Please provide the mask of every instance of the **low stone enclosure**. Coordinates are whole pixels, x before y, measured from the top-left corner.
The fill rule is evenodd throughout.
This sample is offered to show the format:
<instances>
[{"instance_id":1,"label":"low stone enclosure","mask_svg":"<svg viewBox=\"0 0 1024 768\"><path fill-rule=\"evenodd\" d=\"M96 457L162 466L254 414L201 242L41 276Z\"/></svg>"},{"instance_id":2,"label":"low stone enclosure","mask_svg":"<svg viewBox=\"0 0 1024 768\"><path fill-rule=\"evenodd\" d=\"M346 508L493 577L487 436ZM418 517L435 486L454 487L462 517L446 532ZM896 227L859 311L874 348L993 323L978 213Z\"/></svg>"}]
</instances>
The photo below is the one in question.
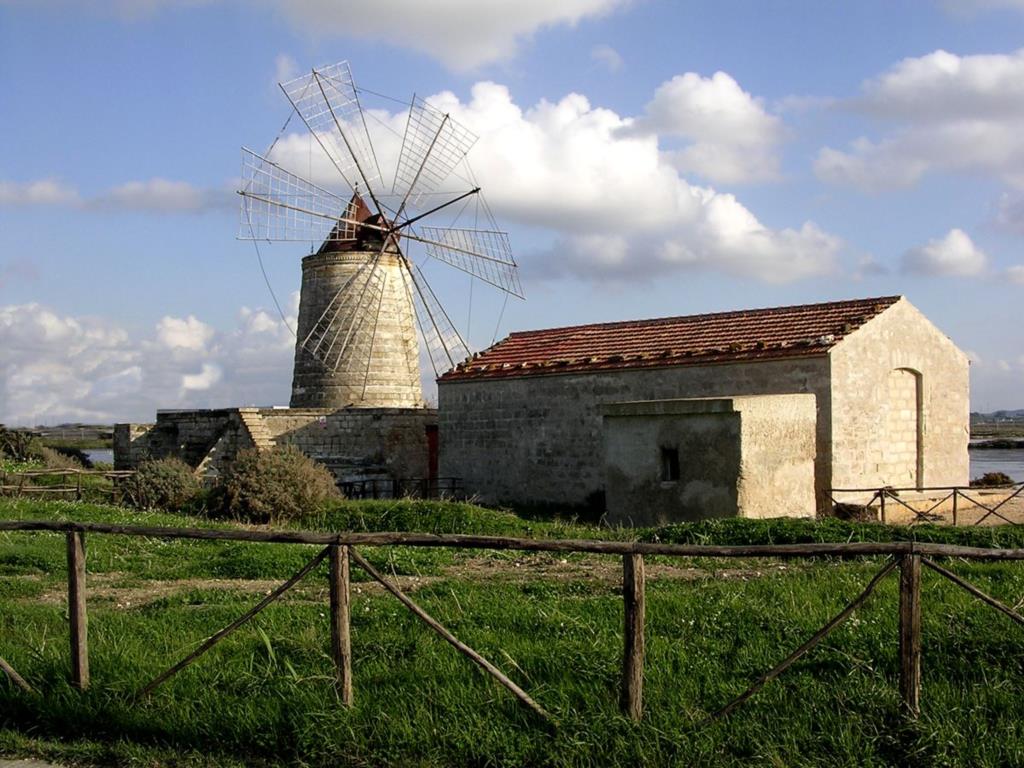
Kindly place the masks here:
<instances>
[{"instance_id":1,"label":"low stone enclosure","mask_svg":"<svg viewBox=\"0 0 1024 768\"><path fill-rule=\"evenodd\" d=\"M174 457L182 459L207 480L214 480L241 449L252 448L265 450L290 444L327 467L339 483L387 483L437 478L436 410L421 408L345 408L341 409L287 408L228 408L203 410L166 410L158 412L156 424L116 424L114 435L115 469L132 469L144 460Z\"/></svg>"}]
</instances>

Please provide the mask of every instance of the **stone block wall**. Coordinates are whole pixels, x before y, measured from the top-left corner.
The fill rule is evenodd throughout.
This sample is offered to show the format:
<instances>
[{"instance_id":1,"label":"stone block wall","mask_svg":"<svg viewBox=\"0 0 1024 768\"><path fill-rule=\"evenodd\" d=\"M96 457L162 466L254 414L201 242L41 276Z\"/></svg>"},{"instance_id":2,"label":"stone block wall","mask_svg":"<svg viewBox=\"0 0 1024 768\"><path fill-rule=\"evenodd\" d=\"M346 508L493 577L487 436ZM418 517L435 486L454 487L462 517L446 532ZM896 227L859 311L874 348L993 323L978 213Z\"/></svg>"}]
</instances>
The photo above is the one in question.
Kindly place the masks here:
<instances>
[{"instance_id":1,"label":"stone block wall","mask_svg":"<svg viewBox=\"0 0 1024 768\"><path fill-rule=\"evenodd\" d=\"M339 482L378 477L401 479L430 477L430 457L427 430L437 424L437 410L420 408L282 409L273 408L230 409L159 412L156 425L118 424L115 428L115 466L128 470L145 459L177 456L210 480L223 472L241 449L255 447L263 451L288 443L329 467Z\"/></svg>"},{"instance_id":2,"label":"stone block wall","mask_svg":"<svg viewBox=\"0 0 1024 768\"><path fill-rule=\"evenodd\" d=\"M607 506L609 522L626 525L656 525L720 517L807 517L815 515L814 473L816 412L814 395L800 394L617 403L603 407Z\"/></svg>"},{"instance_id":3,"label":"stone block wall","mask_svg":"<svg viewBox=\"0 0 1024 768\"><path fill-rule=\"evenodd\" d=\"M427 428L437 424L437 410L421 408L348 408L337 410L311 409L261 409L260 414L273 441L278 445L293 444L308 455L329 465L340 481L355 480L380 474L399 479L428 477L430 472Z\"/></svg>"},{"instance_id":4,"label":"stone block wall","mask_svg":"<svg viewBox=\"0 0 1024 768\"><path fill-rule=\"evenodd\" d=\"M817 407L815 482L819 491L827 487L831 476L829 359L825 356L793 359L703 366L684 366L606 372L439 382L440 475L462 477L467 493L480 495L487 502L585 505L604 491L604 454L601 406L622 401L801 393L814 395Z\"/></svg>"},{"instance_id":5,"label":"stone block wall","mask_svg":"<svg viewBox=\"0 0 1024 768\"><path fill-rule=\"evenodd\" d=\"M929 486L964 485L969 481L969 363L966 356L914 306L903 299L836 345L831 354L832 402L832 436L834 463L833 487Z\"/></svg>"}]
</instances>

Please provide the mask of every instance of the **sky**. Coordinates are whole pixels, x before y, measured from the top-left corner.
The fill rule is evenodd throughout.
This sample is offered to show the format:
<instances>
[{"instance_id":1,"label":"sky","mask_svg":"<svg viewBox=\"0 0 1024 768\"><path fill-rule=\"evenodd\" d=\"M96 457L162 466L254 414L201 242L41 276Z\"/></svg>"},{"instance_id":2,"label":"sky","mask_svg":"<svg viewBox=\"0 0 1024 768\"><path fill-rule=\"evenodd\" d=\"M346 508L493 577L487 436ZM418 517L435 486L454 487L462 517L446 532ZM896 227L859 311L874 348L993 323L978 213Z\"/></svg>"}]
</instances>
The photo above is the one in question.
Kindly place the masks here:
<instances>
[{"instance_id":1,"label":"sky","mask_svg":"<svg viewBox=\"0 0 1024 768\"><path fill-rule=\"evenodd\" d=\"M508 232L527 298L516 299L437 262L415 255L458 330L479 350L513 330L903 294L971 357L971 409L1024 408L1024 0L516 0L374 0L0 0L0 423L151 421L156 409L284 404L288 402L303 243L253 244L240 236L241 146L264 152L278 136L274 159L329 186L332 169L276 85L315 67L348 60L370 115L370 136L391 157L413 93L445 111L479 137L452 182L471 171L500 227ZM423 364L428 398L434 373Z\"/></svg>"}]
</instances>

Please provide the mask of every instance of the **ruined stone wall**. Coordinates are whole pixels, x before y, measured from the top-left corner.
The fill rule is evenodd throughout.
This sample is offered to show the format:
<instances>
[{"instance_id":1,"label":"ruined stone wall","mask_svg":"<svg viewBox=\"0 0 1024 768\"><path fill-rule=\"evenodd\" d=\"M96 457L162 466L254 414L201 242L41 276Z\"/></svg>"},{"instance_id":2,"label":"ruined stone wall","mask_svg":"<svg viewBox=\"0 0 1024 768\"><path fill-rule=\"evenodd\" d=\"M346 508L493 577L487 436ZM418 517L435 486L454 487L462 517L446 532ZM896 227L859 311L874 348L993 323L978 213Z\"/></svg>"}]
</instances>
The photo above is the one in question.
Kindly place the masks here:
<instances>
[{"instance_id":1,"label":"ruined stone wall","mask_svg":"<svg viewBox=\"0 0 1024 768\"><path fill-rule=\"evenodd\" d=\"M144 459L174 456L183 459L209 480L224 472L240 450L255 447L263 451L288 443L329 467L340 482L378 476L400 479L429 477L429 454L426 429L437 422L437 411L430 409L380 408L304 409L240 408L234 409L159 412L156 425L119 424L115 428L115 462L118 468L132 468Z\"/></svg>"},{"instance_id":2,"label":"ruined stone wall","mask_svg":"<svg viewBox=\"0 0 1024 768\"><path fill-rule=\"evenodd\" d=\"M313 409L261 409L260 414L271 439L278 445L293 444L308 455L322 461L332 468L339 480L359 479L367 474L382 473L394 478L426 478L429 474L426 428L437 423L437 411L432 409L388 408L350 408L337 410Z\"/></svg>"},{"instance_id":3,"label":"ruined stone wall","mask_svg":"<svg viewBox=\"0 0 1024 768\"><path fill-rule=\"evenodd\" d=\"M815 483L818 490L828 487L831 470L831 440L829 368L828 359L823 357L703 366L685 366L608 372L439 382L440 474L463 478L466 490L492 502L582 505L604 490L604 458L601 405L624 401L768 394L808 393L815 395L817 408Z\"/></svg>"},{"instance_id":4,"label":"ruined stone wall","mask_svg":"<svg viewBox=\"0 0 1024 768\"><path fill-rule=\"evenodd\" d=\"M194 467L199 464L226 428L234 409L206 409L202 410L178 410L158 411L156 424L151 425L115 424L114 455L117 469L131 469L143 460L177 457Z\"/></svg>"},{"instance_id":5,"label":"ruined stone wall","mask_svg":"<svg viewBox=\"0 0 1024 768\"><path fill-rule=\"evenodd\" d=\"M842 341L832 350L834 487L926 486L963 485L969 481L969 365L967 357L914 306L904 298ZM922 473L915 479L918 462Z\"/></svg>"},{"instance_id":6,"label":"ruined stone wall","mask_svg":"<svg viewBox=\"0 0 1024 768\"><path fill-rule=\"evenodd\" d=\"M142 424L138 423L122 423L114 425L113 440L114 468L120 470L132 469L148 457L148 452L146 436L155 425L151 423Z\"/></svg>"}]
</instances>

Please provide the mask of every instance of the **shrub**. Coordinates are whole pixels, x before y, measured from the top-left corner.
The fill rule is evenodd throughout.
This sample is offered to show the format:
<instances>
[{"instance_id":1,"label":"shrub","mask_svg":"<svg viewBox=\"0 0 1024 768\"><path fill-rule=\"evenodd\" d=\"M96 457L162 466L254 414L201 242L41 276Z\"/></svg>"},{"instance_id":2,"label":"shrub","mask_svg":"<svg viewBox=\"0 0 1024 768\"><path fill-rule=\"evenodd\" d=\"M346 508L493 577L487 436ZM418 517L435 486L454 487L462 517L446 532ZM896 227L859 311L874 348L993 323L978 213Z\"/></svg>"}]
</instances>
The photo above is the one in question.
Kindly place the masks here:
<instances>
[{"instance_id":1,"label":"shrub","mask_svg":"<svg viewBox=\"0 0 1024 768\"><path fill-rule=\"evenodd\" d=\"M1014 481L1007 475L1001 472L989 472L984 474L979 478L972 479L970 482L970 487L994 487L1012 485Z\"/></svg>"},{"instance_id":2,"label":"shrub","mask_svg":"<svg viewBox=\"0 0 1024 768\"><path fill-rule=\"evenodd\" d=\"M199 495L202 489L200 481L195 475L191 467L175 457L143 462L139 465L135 475L129 478L124 485L124 496L127 503L140 509L161 509L177 511L189 506L193 499Z\"/></svg>"},{"instance_id":3,"label":"shrub","mask_svg":"<svg viewBox=\"0 0 1024 768\"><path fill-rule=\"evenodd\" d=\"M59 470L79 470L84 469L84 464L75 458L55 449L45 446L40 446L35 453L36 457L40 460L45 468Z\"/></svg>"},{"instance_id":4,"label":"shrub","mask_svg":"<svg viewBox=\"0 0 1024 768\"><path fill-rule=\"evenodd\" d=\"M219 506L221 512L230 517L250 522L261 523L289 520L317 510L326 500L340 496L333 477L326 468L310 459L292 445L261 453L254 449L241 451L218 485L211 506Z\"/></svg>"}]
</instances>

